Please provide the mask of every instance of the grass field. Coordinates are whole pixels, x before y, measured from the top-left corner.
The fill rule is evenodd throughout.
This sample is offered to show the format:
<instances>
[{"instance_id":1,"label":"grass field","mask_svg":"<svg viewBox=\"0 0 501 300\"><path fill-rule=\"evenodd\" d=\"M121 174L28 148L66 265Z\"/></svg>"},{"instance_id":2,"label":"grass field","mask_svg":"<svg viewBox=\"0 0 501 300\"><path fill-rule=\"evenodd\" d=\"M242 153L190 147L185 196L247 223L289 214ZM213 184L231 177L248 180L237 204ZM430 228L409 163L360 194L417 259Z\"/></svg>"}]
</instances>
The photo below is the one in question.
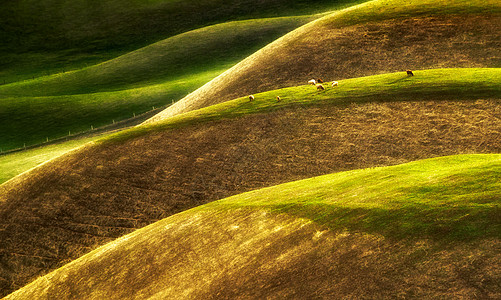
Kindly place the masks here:
<instances>
[{"instance_id":1,"label":"grass field","mask_svg":"<svg viewBox=\"0 0 501 300\"><path fill-rule=\"evenodd\" d=\"M169 108L157 118L168 117L191 109L195 109L226 101L247 94L251 94L304 83L313 78L322 78L327 81L358 77L414 69L492 67L501 68L501 59L497 50L500 46L501 4L497 1L392 1L371 1L336 12L302 26L263 48L183 99L180 103Z\"/></svg>"},{"instance_id":2,"label":"grass field","mask_svg":"<svg viewBox=\"0 0 501 300\"><path fill-rule=\"evenodd\" d=\"M38 97L16 97L0 99L0 126L2 130L0 134L0 145L4 151L8 150L45 142L48 137L50 140L66 136L71 132L72 134L87 131L132 117L159 107L166 106L179 99L217 75L225 69L202 72L156 85L146 87L113 92L107 92L77 95Z\"/></svg>"},{"instance_id":3,"label":"grass field","mask_svg":"<svg viewBox=\"0 0 501 300\"><path fill-rule=\"evenodd\" d=\"M235 63L277 37L307 21L314 17L291 17L285 18L244 21L222 24L186 33L149 46L104 63L72 72L67 72L17 83L0 86L0 127L3 129L0 134L0 146L4 151L34 144L66 135L70 132L76 133L112 123L112 120L123 120L152 109L171 104L218 75Z\"/></svg>"},{"instance_id":4,"label":"grass field","mask_svg":"<svg viewBox=\"0 0 501 300\"><path fill-rule=\"evenodd\" d=\"M175 35L210 25L236 20L299 15L310 15L349 5L354 1L341 0L331 0L318 3L310 0L280 1L265 0L258 3L247 0L220 1L208 0L193 2L164 0L154 1L141 1L129 0L125 1L109 0L103 1L98 5L89 0L67 1L30 1L19 2L10 1L3 4L0 14L0 52L2 56L0 78L0 84L4 79L7 83L59 72L64 69L68 71L110 59Z\"/></svg>"},{"instance_id":5,"label":"grass field","mask_svg":"<svg viewBox=\"0 0 501 300\"><path fill-rule=\"evenodd\" d=\"M244 296L258 298L265 296L309 298L320 294L325 297L364 297L389 298L398 296L419 297L471 296L496 297L500 293L496 281L500 275L497 249L501 232L499 220L501 155L454 156L420 161L397 166L353 171L323 176L249 192L205 205L165 219L114 241L37 280L6 298L13 299L71 296L85 298L155 297L162 298L203 298ZM458 274L469 274L468 280L458 280Z\"/></svg>"},{"instance_id":6,"label":"grass field","mask_svg":"<svg viewBox=\"0 0 501 300\"><path fill-rule=\"evenodd\" d=\"M86 143L99 138L98 136L88 138L72 140L67 142L55 145L46 146L39 148L6 155L0 157L0 184L1 184L14 177L54 158L73 150Z\"/></svg>"},{"instance_id":7,"label":"grass field","mask_svg":"<svg viewBox=\"0 0 501 300\"><path fill-rule=\"evenodd\" d=\"M251 113L260 113L291 105L305 105L327 103L342 103L376 101L408 101L430 99L454 99L491 98L498 99L501 94L501 68L489 68L473 69L443 69L415 71L415 76L408 77L405 72L348 79L339 81L339 86L331 87L330 82L324 83L325 91L318 91L313 85L306 85L275 90L254 95L256 100L251 102L245 97L215 105L202 109L175 116L160 122L147 123L143 126L138 127L110 136L106 140L122 140L131 136L145 134L153 130L163 130L169 127L183 126L205 120L213 120L236 117ZM276 96L281 96L281 101L277 103Z\"/></svg>"},{"instance_id":8,"label":"grass field","mask_svg":"<svg viewBox=\"0 0 501 300\"><path fill-rule=\"evenodd\" d=\"M216 299L255 298L331 299L448 298L501 299L500 281L501 217L501 3L497 0L407 0L342 1L280 0L183 1L175 0L38 1L5 2L0 15L0 152L50 141L47 146L0 156L0 295L15 299L47 298L118 299L129 298ZM306 83L310 78L324 78L324 91ZM138 126L112 133L106 132L138 124L163 108L162 112ZM80 132L83 139L51 144ZM329 10L357 3L361 4L336 11ZM412 69L415 76L408 76L404 70Z\"/></svg>"},{"instance_id":9,"label":"grass field","mask_svg":"<svg viewBox=\"0 0 501 300\"><path fill-rule=\"evenodd\" d=\"M229 118L234 118L250 114L264 113L290 106L304 106L335 103L342 105L354 102L364 102L377 100L386 101L405 101L432 98L452 99L497 98L501 95L501 74L499 69L440 69L432 70L415 71L415 77L409 77L404 73L387 74L340 81L340 85L334 89L326 82L326 90L319 92L312 86L293 87L257 94L255 102L249 102L247 98L240 98L236 100L176 117L169 121L131 129L103 139L103 141L116 139L121 140L155 131L176 127ZM141 112L139 105L161 105L161 99L169 96L169 86L159 84L158 86L115 93L103 93L93 94L94 105L89 105L89 96L82 96L80 101L86 103L81 105L77 115L73 105L77 103L78 96L64 96L51 98L52 105L47 106L46 100L42 106L35 108L34 104L26 104L32 109L11 113L8 109L6 115L19 114L29 122L16 129L12 123L6 122L1 126L13 132L24 132L23 138L30 136L36 137L46 133L51 138L57 136L57 132L50 135L45 128L51 128L51 120L44 118L37 119L39 113L53 115L67 123L56 123L57 127L62 124L76 132L71 125L76 118L84 118L88 123L79 128L79 130L90 130L91 125L97 126L106 124L114 117L119 120L118 116L109 114L110 109L102 110L103 106L114 107L116 111L121 105L125 111L138 104L138 113ZM23 162L30 153L8 155L0 158L0 169L3 176L0 181L10 178L40 163L39 157L47 156L56 157L61 151L52 152L54 145L46 149L39 149L32 163L27 164ZM282 102L275 101L277 94L281 96ZM30 127L32 123L42 124L42 126ZM66 130L53 126L61 133ZM13 168L18 161L22 165ZM176 85L178 88L183 86L181 82ZM19 138L18 145L24 142ZM38 112L30 116L29 112ZM40 143L46 141L39 138ZM141 100L148 100L142 104ZM9 139L16 139L14 135Z\"/></svg>"}]
</instances>

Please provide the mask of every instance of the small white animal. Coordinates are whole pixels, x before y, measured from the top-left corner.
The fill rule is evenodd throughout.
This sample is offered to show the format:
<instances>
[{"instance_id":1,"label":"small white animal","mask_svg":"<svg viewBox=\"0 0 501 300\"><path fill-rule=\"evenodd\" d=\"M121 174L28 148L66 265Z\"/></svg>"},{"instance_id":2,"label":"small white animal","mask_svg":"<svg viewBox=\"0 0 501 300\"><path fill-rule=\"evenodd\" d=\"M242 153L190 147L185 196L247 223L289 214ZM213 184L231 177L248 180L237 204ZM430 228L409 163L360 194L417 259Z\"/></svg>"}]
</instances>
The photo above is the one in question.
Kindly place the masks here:
<instances>
[{"instance_id":1,"label":"small white animal","mask_svg":"<svg viewBox=\"0 0 501 300\"><path fill-rule=\"evenodd\" d=\"M322 84L317 84L316 86L317 90L325 90L325 89Z\"/></svg>"},{"instance_id":2,"label":"small white animal","mask_svg":"<svg viewBox=\"0 0 501 300\"><path fill-rule=\"evenodd\" d=\"M249 100L252 101L255 99L253 95L249 95Z\"/></svg>"},{"instance_id":3,"label":"small white animal","mask_svg":"<svg viewBox=\"0 0 501 300\"><path fill-rule=\"evenodd\" d=\"M332 87L338 86L338 82L337 81L333 81L335 82L332 82Z\"/></svg>"},{"instance_id":4,"label":"small white animal","mask_svg":"<svg viewBox=\"0 0 501 300\"><path fill-rule=\"evenodd\" d=\"M280 102L281 100L280 96L275 97L277 98L277 102Z\"/></svg>"},{"instance_id":5,"label":"small white animal","mask_svg":"<svg viewBox=\"0 0 501 300\"><path fill-rule=\"evenodd\" d=\"M315 85L316 85L316 83L315 79L312 79L308 81L308 84Z\"/></svg>"}]
</instances>

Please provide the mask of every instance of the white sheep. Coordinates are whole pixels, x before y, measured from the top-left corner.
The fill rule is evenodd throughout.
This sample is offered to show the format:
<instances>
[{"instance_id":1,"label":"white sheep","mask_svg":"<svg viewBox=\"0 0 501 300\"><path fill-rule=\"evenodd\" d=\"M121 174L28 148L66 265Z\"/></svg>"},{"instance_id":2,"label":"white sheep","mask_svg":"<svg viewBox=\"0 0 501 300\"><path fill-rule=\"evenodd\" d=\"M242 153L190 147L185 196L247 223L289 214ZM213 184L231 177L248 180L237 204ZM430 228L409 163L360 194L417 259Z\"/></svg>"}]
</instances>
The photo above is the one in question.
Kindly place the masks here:
<instances>
[{"instance_id":1,"label":"white sheep","mask_svg":"<svg viewBox=\"0 0 501 300\"><path fill-rule=\"evenodd\" d=\"M316 85L316 83L315 79L312 79L308 81L308 84L315 85Z\"/></svg>"},{"instance_id":2,"label":"white sheep","mask_svg":"<svg viewBox=\"0 0 501 300\"><path fill-rule=\"evenodd\" d=\"M332 87L338 86L338 82L337 81L333 81L332 83Z\"/></svg>"},{"instance_id":3,"label":"white sheep","mask_svg":"<svg viewBox=\"0 0 501 300\"><path fill-rule=\"evenodd\" d=\"M252 101L255 99L253 95L249 95L249 100Z\"/></svg>"},{"instance_id":4,"label":"white sheep","mask_svg":"<svg viewBox=\"0 0 501 300\"><path fill-rule=\"evenodd\" d=\"M316 86L317 90L325 90L325 89L322 84L317 84Z\"/></svg>"}]
</instances>

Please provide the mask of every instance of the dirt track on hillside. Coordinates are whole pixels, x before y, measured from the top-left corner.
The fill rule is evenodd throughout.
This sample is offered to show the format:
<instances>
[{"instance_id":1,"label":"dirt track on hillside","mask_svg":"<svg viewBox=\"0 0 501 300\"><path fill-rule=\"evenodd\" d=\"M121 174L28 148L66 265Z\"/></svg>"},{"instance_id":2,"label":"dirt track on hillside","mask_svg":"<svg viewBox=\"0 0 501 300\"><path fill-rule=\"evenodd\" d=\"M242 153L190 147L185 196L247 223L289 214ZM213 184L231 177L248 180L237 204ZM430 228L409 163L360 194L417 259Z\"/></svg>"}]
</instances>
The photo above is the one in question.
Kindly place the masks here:
<instances>
[{"instance_id":1,"label":"dirt track on hillside","mask_svg":"<svg viewBox=\"0 0 501 300\"><path fill-rule=\"evenodd\" d=\"M339 171L370 167L392 165L424 158L463 153L501 153L501 100L479 100L470 102L444 101L374 103L331 106L285 108L266 114L250 115L242 118L218 121L155 133L130 140L122 144L110 144L98 147L91 146L47 164L0 187L0 280L2 295L21 287L31 280L119 236L173 214L204 203L246 191L290 181Z\"/></svg>"},{"instance_id":2,"label":"dirt track on hillside","mask_svg":"<svg viewBox=\"0 0 501 300\"><path fill-rule=\"evenodd\" d=\"M329 25L317 25L299 30L288 38L272 44L238 64L231 70L189 95L151 119L152 121L168 117L178 113L200 108L250 94L286 87L305 84L312 78L321 78L326 81L403 71L413 69L484 67L501 67L501 15L464 15L452 16L448 15L376 22L342 28L329 27Z\"/></svg>"}]
</instances>

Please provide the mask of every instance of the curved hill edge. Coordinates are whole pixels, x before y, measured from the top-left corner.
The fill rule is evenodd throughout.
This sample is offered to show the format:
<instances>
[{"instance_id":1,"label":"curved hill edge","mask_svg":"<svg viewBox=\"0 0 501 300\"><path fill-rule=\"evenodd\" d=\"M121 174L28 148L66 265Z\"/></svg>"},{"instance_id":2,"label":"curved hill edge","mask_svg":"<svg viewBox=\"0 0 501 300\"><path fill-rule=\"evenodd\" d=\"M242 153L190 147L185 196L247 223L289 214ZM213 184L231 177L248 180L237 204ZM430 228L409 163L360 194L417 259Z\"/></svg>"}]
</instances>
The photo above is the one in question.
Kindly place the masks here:
<instances>
[{"instance_id":1,"label":"curved hill edge","mask_svg":"<svg viewBox=\"0 0 501 300\"><path fill-rule=\"evenodd\" d=\"M0 93L4 96L55 96L84 94L142 87L145 85L158 84L175 78L180 79L191 71L187 66L195 67L199 64L206 68L211 67L210 60L212 64L223 65L232 65L239 61L234 58L250 54L251 50L260 47L287 32L311 20L319 17L319 15L283 17L234 21L212 25L179 34L122 55L113 59L77 70L46 76L0 86ZM236 55L231 48L236 48L245 54ZM242 40L246 40L247 44L243 45Z\"/></svg>"},{"instance_id":2,"label":"curved hill edge","mask_svg":"<svg viewBox=\"0 0 501 300\"><path fill-rule=\"evenodd\" d=\"M255 94L256 101L249 101L248 97L244 97L188 112L168 118L155 120L151 119L138 126L108 137L103 140L120 139L128 135L138 135L172 126L180 126L184 123L234 117L249 113L258 113L280 108L290 105L311 105L333 102L341 104L356 102L379 101L403 101L424 100L431 97L438 99L460 99L499 98L501 94L501 68L457 68L455 69L435 69L414 71L415 76L410 77L404 72L393 73L341 80L337 87L331 87L331 82L324 83L325 91L318 91L314 86L306 85L286 88ZM276 96L280 96L282 101L276 102ZM177 107L183 103L176 103Z\"/></svg>"},{"instance_id":3,"label":"curved hill edge","mask_svg":"<svg viewBox=\"0 0 501 300\"><path fill-rule=\"evenodd\" d=\"M306 42L309 34L317 28L328 27L329 31L373 21L380 22L385 20L408 19L430 15L434 16L460 14L501 14L501 4L495 1L469 1L467 6L464 1L454 0L437 2L430 0L424 1L374 0L337 11L300 27L283 36L261 49L179 101L174 105L168 108L151 118L146 122L152 122L170 117L180 113L210 105L224 100L224 94L229 85L238 85L232 79L247 73L254 75L252 70L261 66L256 66L254 62L273 54L279 56L282 48L293 46L295 41L302 40ZM272 74L267 74L260 81L273 81ZM316 63L320 63L320 59L316 57ZM316 66L309 66L314 70ZM349 77L345 75L342 79Z\"/></svg>"},{"instance_id":4,"label":"curved hill edge","mask_svg":"<svg viewBox=\"0 0 501 300\"><path fill-rule=\"evenodd\" d=\"M146 122L141 125L108 135L94 141L95 146L102 144L121 142L147 134L172 128L182 127L193 124L221 119L234 118L250 114L257 114L293 106L322 105L332 103L343 105L350 103L359 103L375 101L414 101L425 100L431 97L438 99L470 99L489 98L498 99L501 94L501 68L472 68L470 69L443 69L415 71L415 77L409 77L404 73L394 73L341 80L338 87L332 88L329 82L325 83L326 90L319 92L313 86L307 85L286 88L255 94L256 100L250 103L248 97L243 97L186 113L163 120L151 123ZM276 95L281 95L281 102L276 101ZM23 176L29 176L29 172L23 172Z\"/></svg>"},{"instance_id":5,"label":"curved hill edge","mask_svg":"<svg viewBox=\"0 0 501 300\"><path fill-rule=\"evenodd\" d=\"M52 272L9 295L6 299L67 296L120 298L125 295L143 298L151 296L185 298L203 295L210 297L228 293L228 282L234 283L234 293L243 292L248 295L252 289L261 291L261 296L300 294L303 285L310 286L294 276L290 286L287 281L278 283L273 288L259 283L269 277L284 276L279 270L286 266L297 272L309 264L308 272L314 271L307 282L321 281L314 290L330 295L335 292L329 286L344 287L337 295L392 296L415 292L419 295L443 295L454 290L462 295L473 295L479 292L479 288L468 289L464 281L456 281L455 272L437 273L430 268L457 266L467 252L470 258L485 259L488 263L469 270L477 275L473 282L489 280L483 287L482 293L489 296L498 295L499 291L491 281L500 276L497 249L501 228L495 219L484 218L485 213L499 217L500 204L498 199L500 183L495 180L501 171L501 155L462 155L423 160L396 166L352 171L326 175L249 192L207 204L169 217L111 242ZM409 223L416 224L421 228L433 227L431 241L426 234L411 233L408 224L380 219L382 226L374 226L368 213L360 206L389 209ZM379 281L369 280L377 265L382 265L396 259L399 274L385 273L399 283L378 289ZM357 253L355 261L347 257L336 264L327 264L322 260L312 260L300 253L314 251L346 254L343 243ZM365 279L364 291L349 288L350 284L339 274L341 265ZM431 280L440 278L439 283L418 288L401 281L401 274L411 274L414 282L424 274ZM341 218L310 206L321 203L342 205L333 209L341 212ZM352 227L354 221L384 230L364 234ZM471 233L471 225L481 231L476 237L481 241L473 241L460 234ZM330 265L338 275L325 277L324 265ZM410 231L400 235L386 236L384 232L394 233L393 229ZM258 273L245 284L237 278L245 278L251 272ZM465 228L458 236L454 234L459 224ZM326 220L338 222L337 228L331 228ZM414 205L418 207L410 216L408 207ZM429 205L438 210L437 215L429 215L431 211ZM411 252L414 259L401 261L402 257L408 257ZM365 261L365 268L360 269L360 260ZM353 210L351 214L346 212L347 206ZM256 260L258 265L245 263ZM334 245L326 241L341 241ZM445 190L439 186L445 182ZM204 278L203 283L195 278ZM305 293L314 293L310 288Z\"/></svg>"},{"instance_id":6,"label":"curved hill edge","mask_svg":"<svg viewBox=\"0 0 501 300\"><path fill-rule=\"evenodd\" d=\"M250 103L246 98L222 108L211 107L200 111L207 117L212 114L213 119L204 119L192 113L187 118L167 121L161 126L145 126L144 130L116 136L63 156L12 180L7 185L0 185L0 239L6 242L1 244L0 287L6 291L13 291L40 275L84 254L111 240L163 218L198 205L254 189L318 175L368 167L393 165L414 160L454 154L477 153L499 153L501 148L499 92L496 99L481 99L472 91L468 100L444 100L444 95L439 92L416 94L416 90L407 90L406 97L391 99L364 97L339 103L332 95L341 91L333 89L319 92L311 85L291 89L291 95L281 94L285 99L277 103L273 92ZM406 74L387 74L386 76L361 78L349 89L345 81L338 88L370 93L405 85ZM474 69L457 73L445 69L429 73L443 79L452 76L451 91L456 78L469 74L476 84L462 83L458 86L478 87L479 82L497 74L496 70ZM479 89L489 95L496 87L489 83ZM372 80L375 91L363 88ZM304 99L296 98L303 93Z\"/></svg>"}]
</instances>

